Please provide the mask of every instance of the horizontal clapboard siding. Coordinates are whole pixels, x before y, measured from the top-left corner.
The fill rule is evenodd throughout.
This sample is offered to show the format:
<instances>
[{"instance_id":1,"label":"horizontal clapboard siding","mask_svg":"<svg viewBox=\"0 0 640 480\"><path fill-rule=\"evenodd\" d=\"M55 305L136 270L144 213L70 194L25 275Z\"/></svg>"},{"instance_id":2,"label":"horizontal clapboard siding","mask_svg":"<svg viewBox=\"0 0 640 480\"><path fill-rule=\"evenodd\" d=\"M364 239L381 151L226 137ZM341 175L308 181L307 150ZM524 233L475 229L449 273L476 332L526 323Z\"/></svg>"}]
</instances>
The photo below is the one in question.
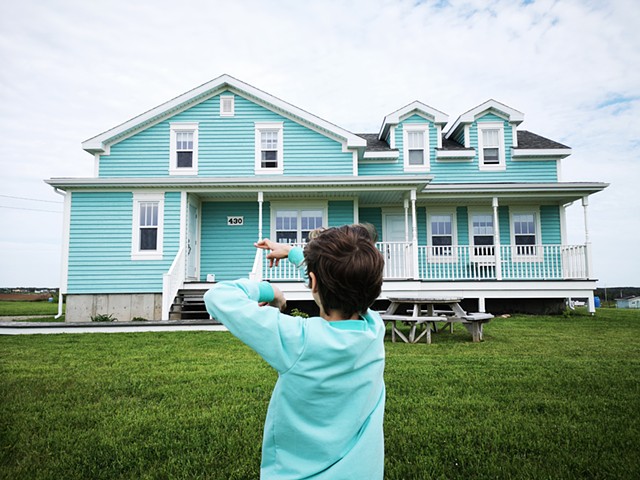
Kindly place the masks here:
<instances>
[{"instance_id":1,"label":"horizontal clapboard siding","mask_svg":"<svg viewBox=\"0 0 640 480\"><path fill-rule=\"evenodd\" d=\"M541 228L541 238L542 244L547 244L558 245L562 243L561 234L560 208L556 205L540 206Z\"/></svg>"},{"instance_id":2,"label":"horizontal clapboard siding","mask_svg":"<svg viewBox=\"0 0 640 480\"><path fill-rule=\"evenodd\" d=\"M247 278L252 268L256 253L256 249L253 245L258 235L258 202L203 202L202 206L201 253L201 280L206 279L206 274L215 274L216 281L230 280L238 278ZM227 225L227 216L243 216L243 225ZM263 219L268 219L269 205L263 204ZM263 232L269 232L269 225L266 221L263 226Z\"/></svg>"},{"instance_id":3,"label":"horizontal clapboard siding","mask_svg":"<svg viewBox=\"0 0 640 480\"><path fill-rule=\"evenodd\" d=\"M100 177L165 177L169 175L170 135L170 122L198 122L198 175L208 177L255 176L255 122L283 122L284 175L325 175L329 172L334 175L353 175L353 154L343 152L341 143L235 94L235 115L231 117L220 117L219 112L220 95L202 102L122 141L111 146L110 155L101 157L99 172Z\"/></svg>"},{"instance_id":4,"label":"horizontal clapboard siding","mask_svg":"<svg viewBox=\"0 0 640 480\"><path fill-rule=\"evenodd\" d=\"M176 192L166 193L164 200L164 233L163 242L164 254L162 260L131 260L133 205L133 192L73 192L72 196L68 275L68 292L72 294L89 293L150 293L162 291L162 276L169 268L178 250L179 238L180 193Z\"/></svg>"},{"instance_id":5,"label":"horizontal clapboard siding","mask_svg":"<svg viewBox=\"0 0 640 480\"><path fill-rule=\"evenodd\" d=\"M353 201L349 200L350 201L328 201L328 215L329 227L334 227L354 223L354 215Z\"/></svg>"}]
</instances>

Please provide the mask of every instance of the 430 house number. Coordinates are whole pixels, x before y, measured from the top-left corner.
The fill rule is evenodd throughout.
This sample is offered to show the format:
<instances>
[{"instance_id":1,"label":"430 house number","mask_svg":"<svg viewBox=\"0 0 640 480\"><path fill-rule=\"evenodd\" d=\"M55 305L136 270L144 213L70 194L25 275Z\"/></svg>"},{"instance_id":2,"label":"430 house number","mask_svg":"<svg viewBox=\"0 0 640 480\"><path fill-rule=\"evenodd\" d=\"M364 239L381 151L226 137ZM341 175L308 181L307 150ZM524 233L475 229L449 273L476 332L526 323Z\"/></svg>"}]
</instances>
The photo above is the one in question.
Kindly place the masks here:
<instances>
[{"instance_id":1,"label":"430 house number","mask_svg":"<svg viewBox=\"0 0 640 480\"><path fill-rule=\"evenodd\" d=\"M242 216L228 216L227 219L227 224L231 226L238 226L243 225L244 220Z\"/></svg>"}]
</instances>

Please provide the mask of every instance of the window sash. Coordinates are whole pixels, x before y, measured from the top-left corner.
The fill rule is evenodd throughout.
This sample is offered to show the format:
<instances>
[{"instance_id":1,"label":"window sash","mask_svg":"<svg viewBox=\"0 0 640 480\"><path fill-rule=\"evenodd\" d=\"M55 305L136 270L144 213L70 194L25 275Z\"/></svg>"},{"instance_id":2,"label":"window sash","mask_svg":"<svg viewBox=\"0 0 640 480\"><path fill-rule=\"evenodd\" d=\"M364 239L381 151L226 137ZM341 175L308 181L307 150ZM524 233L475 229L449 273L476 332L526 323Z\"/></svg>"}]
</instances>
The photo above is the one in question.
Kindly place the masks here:
<instances>
[{"instance_id":1,"label":"window sash","mask_svg":"<svg viewBox=\"0 0 640 480\"><path fill-rule=\"evenodd\" d=\"M261 130L260 134L261 160L261 168L268 168L277 169L279 165L278 152L278 130Z\"/></svg>"},{"instance_id":2,"label":"window sash","mask_svg":"<svg viewBox=\"0 0 640 480\"><path fill-rule=\"evenodd\" d=\"M193 168L194 137L194 131L176 131L176 168Z\"/></svg>"},{"instance_id":3,"label":"window sash","mask_svg":"<svg viewBox=\"0 0 640 480\"><path fill-rule=\"evenodd\" d=\"M309 209L289 210L285 209L283 210L277 210L275 216L275 225L276 241L282 243L303 243L307 241L310 232L315 229L323 227L324 217L323 210L319 209Z\"/></svg>"},{"instance_id":4,"label":"window sash","mask_svg":"<svg viewBox=\"0 0 640 480\"><path fill-rule=\"evenodd\" d=\"M139 234L138 247L139 251L158 251L159 201L139 201L139 213L138 222Z\"/></svg>"},{"instance_id":5,"label":"window sash","mask_svg":"<svg viewBox=\"0 0 640 480\"><path fill-rule=\"evenodd\" d=\"M439 214L430 216L431 251L434 256L453 256L453 215L447 214Z\"/></svg>"},{"instance_id":6,"label":"window sash","mask_svg":"<svg viewBox=\"0 0 640 480\"><path fill-rule=\"evenodd\" d=\"M474 256L491 256L495 254L494 245L494 231L493 216L490 214L476 214L472 216L472 237L474 248Z\"/></svg>"},{"instance_id":7,"label":"window sash","mask_svg":"<svg viewBox=\"0 0 640 480\"><path fill-rule=\"evenodd\" d=\"M514 242L516 246L516 255L531 256L537 254L536 247L537 242L536 223L536 219L535 214L532 213L528 214L514 214L513 217Z\"/></svg>"}]
</instances>

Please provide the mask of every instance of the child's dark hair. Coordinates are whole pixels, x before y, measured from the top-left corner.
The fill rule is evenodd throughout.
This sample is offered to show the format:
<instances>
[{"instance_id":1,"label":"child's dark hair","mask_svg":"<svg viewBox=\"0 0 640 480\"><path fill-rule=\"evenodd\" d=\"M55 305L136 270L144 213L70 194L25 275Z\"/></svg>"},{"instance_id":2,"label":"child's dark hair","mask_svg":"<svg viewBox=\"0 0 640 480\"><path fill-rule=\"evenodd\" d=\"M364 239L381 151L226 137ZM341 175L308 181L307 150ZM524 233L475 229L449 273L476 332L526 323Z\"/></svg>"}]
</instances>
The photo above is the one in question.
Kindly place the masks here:
<instances>
[{"instance_id":1,"label":"child's dark hair","mask_svg":"<svg viewBox=\"0 0 640 480\"><path fill-rule=\"evenodd\" d=\"M318 284L318 291L324 312L339 310L348 318L354 314L365 312L379 296L381 291L384 262L383 256L374 245L374 241L368 229L359 225L345 225L345 226L324 230L306 245L304 252L307 272L315 274Z\"/></svg>"}]
</instances>

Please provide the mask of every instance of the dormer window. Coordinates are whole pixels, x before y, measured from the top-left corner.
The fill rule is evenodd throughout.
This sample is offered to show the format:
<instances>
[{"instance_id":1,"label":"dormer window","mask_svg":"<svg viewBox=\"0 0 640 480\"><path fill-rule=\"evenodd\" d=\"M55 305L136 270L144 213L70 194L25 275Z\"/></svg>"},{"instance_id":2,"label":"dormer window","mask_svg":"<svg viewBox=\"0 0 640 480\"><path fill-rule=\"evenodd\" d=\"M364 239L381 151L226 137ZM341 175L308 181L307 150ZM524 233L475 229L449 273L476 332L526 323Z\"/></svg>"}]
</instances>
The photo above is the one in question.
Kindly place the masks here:
<instances>
[{"instance_id":1,"label":"dormer window","mask_svg":"<svg viewBox=\"0 0 640 480\"><path fill-rule=\"evenodd\" d=\"M170 134L170 175L196 175L198 168L198 123L172 123Z\"/></svg>"},{"instance_id":2,"label":"dormer window","mask_svg":"<svg viewBox=\"0 0 640 480\"><path fill-rule=\"evenodd\" d=\"M220 117L230 117L234 116L235 103L233 95L220 95Z\"/></svg>"},{"instance_id":3,"label":"dormer window","mask_svg":"<svg viewBox=\"0 0 640 480\"><path fill-rule=\"evenodd\" d=\"M479 168L482 170L504 170L506 166L505 161L504 136L504 125L497 123L478 123L478 144Z\"/></svg>"},{"instance_id":4,"label":"dormer window","mask_svg":"<svg viewBox=\"0 0 640 480\"><path fill-rule=\"evenodd\" d=\"M279 174L283 173L283 123L256 123L255 139L256 145L256 149L255 168L256 174Z\"/></svg>"},{"instance_id":5,"label":"dormer window","mask_svg":"<svg viewBox=\"0 0 640 480\"><path fill-rule=\"evenodd\" d=\"M404 171L417 171L421 172L429 170L429 124L406 124L403 126L404 160Z\"/></svg>"}]
</instances>

